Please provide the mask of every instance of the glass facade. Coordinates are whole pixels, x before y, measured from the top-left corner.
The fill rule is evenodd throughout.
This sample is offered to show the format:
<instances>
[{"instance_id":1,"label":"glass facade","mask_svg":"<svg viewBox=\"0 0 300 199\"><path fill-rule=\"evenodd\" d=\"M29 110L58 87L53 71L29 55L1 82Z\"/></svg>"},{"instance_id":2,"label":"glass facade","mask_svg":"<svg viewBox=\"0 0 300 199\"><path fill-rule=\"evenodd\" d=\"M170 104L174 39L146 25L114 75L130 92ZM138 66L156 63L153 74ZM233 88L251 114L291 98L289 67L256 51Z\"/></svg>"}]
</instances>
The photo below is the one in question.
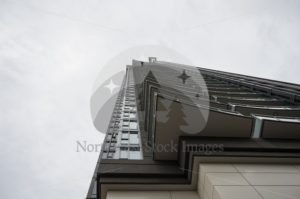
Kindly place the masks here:
<instances>
[{"instance_id":1,"label":"glass facade","mask_svg":"<svg viewBox=\"0 0 300 199\"><path fill-rule=\"evenodd\" d=\"M137 115L136 99L135 92L134 81L132 72L132 68L128 68L128 71L125 78L117 100L113 114L110 122L110 126L106 138L105 146L104 144L103 148L102 159L143 159L142 152L141 141Z\"/></svg>"}]
</instances>

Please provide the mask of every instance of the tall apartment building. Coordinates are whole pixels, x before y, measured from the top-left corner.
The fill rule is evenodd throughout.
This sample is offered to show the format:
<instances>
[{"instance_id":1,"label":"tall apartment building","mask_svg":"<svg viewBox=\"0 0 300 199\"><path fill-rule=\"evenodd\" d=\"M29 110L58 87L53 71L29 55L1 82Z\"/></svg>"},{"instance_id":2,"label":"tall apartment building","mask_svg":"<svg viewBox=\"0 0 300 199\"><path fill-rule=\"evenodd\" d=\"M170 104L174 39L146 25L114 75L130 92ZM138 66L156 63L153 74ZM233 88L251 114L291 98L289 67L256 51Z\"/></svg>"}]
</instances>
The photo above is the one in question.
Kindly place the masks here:
<instances>
[{"instance_id":1,"label":"tall apartment building","mask_svg":"<svg viewBox=\"0 0 300 199\"><path fill-rule=\"evenodd\" d=\"M133 60L132 65L126 67L126 74L113 111L101 152L87 196L88 199L154 198L169 199L181 198L202 199L221 199L249 198L253 199L286 198L300 198L300 86L295 84L231 73L173 63L158 61L154 58L149 58L149 62L145 62Z\"/></svg>"}]
</instances>

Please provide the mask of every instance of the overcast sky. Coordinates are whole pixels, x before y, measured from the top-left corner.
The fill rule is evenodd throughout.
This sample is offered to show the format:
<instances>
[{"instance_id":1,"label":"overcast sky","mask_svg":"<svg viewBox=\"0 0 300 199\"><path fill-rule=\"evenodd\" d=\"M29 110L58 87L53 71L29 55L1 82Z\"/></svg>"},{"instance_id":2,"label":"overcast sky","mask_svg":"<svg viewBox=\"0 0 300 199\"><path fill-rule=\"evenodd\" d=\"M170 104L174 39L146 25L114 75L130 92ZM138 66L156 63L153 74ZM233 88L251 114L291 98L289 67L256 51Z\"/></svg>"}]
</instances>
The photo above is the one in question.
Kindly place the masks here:
<instances>
[{"instance_id":1,"label":"overcast sky","mask_svg":"<svg viewBox=\"0 0 300 199\"><path fill-rule=\"evenodd\" d=\"M29 199L41 197L47 199L59 198L70 199L85 197L99 153L76 152L76 141L86 141L90 143L100 143L104 137L93 126L90 110L90 100L95 82L99 74L105 79L106 73L104 67L119 54L130 48L143 45L155 45L175 51L191 63L198 66L299 83L300 61L300 1L294 0L205 0L168 1L157 0L145 1L137 0L121 1L111 0L107 1L95 0L14 0L0 0L0 147L0 198ZM121 70L128 63L116 67Z\"/></svg>"}]
</instances>

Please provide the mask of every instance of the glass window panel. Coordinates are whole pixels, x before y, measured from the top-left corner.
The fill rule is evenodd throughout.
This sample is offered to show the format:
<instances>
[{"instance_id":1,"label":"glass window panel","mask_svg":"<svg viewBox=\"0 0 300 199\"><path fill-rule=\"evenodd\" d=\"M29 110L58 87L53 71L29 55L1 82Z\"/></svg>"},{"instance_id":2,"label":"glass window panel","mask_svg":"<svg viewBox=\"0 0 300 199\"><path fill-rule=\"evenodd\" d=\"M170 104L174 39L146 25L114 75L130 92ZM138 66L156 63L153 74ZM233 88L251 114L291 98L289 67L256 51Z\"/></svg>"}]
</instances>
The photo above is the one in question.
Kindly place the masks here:
<instances>
[{"instance_id":1,"label":"glass window panel","mask_svg":"<svg viewBox=\"0 0 300 199\"><path fill-rule=\"evenodd\" d=\"M138 131L131 130L130 133L131 134L138 134Z\"/></svg>"},{"instance_id":2,"label":"glass window panel","mask_svg":"<svg viewBox=\"0 0 300 199\"><path fill-rule=\"evenodd\" d=\"M139 139L137 134L130 134L130 140L129 138L130 144L139 144Z\"/></svg>"},{"instance_id":3,"label":"glass window panel","mask_svg":"<svg viewBox=\"0 0 300 199\"><path fill-rule=\"evenodd\" d=\"M141 155L140 151L130 151L129 154L129 159L141 159Z\"/></svg>"},{"instance_id":4,"label":"glass window panel","mask_svg":"<svg viewBox=\"0 0 300 199\"><path fill-rule=\"evenodd\" d=\"M130 124L129 128L132 129L137 129L137 122L130 122Z\"/></svg>"},{"instance_id":5,"label":"glass window panel","mask_svg":"<svg viewBox=\"0 0 300 199\"><path fill-rule=\"evenodd\" d=\"M129 122L127 121L123 121L123 126L129 126Z\"/></svg>"},{"instance_id":6,"label":"glass window panel","mask_svg":"<svg viewBox=\"0 0 300 199\"><path fill-rule=\"evenodd\" d=\"M140 151L140 147L138 146L131 146L130 149L130 151Z\"/></svg>"},{"instance_id":7,"label":"glass window panel","mask_svg":"<svg viewBox=\"0 0 300 199\"><path fill-rule=\"evenodd\" d=\"M129 139L129 133L123 133L122 136L122 140L127 139Z\"/></svg>"},{"instance_id":8,"label":"glass window panel","mask_svg":"<svg viewBox=\"0 0 300 199\"><path fill-rule=\"evenodd\" d=\"M128 159L128 151L126 150L127 151L121 150L120 153L120 159Z\"/></svg>"},{"instance_id":9,"label":"glass window panel","mask_svg":"<svg viewBox=\"0 0 300 199\"><path fill-rule=\"evenodd\" d=\"M130 142L127 140L121 140L121 144L126 145Z\"/></svg>"},{"instance_id":10,"label":"glass window panel","mask_svg":"<svg viewBox=\"0 0 300 199\"><path fill-rule=\"evenodd\" d=\"M107 153L105 151L102 156L103 159L107 159Z\"/></svg>"},{"instance_id":11,"label":"glass window panel","mask_svg":"<svg viewBox=\"0 0 300 199\"><path fill-rule=\"evenodd\" d=\"M108 156L106 157L111 158L113 157L113 153L108 153Z\"/></svg>"}]
</instances>

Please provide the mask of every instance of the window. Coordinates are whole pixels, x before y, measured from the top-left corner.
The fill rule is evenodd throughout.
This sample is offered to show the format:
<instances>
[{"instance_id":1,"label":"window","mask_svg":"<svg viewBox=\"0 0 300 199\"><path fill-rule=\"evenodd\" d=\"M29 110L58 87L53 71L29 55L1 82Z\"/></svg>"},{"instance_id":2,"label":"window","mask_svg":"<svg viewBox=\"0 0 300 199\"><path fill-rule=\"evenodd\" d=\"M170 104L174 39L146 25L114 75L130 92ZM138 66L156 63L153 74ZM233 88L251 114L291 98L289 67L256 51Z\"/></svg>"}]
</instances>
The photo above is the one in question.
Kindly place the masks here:
<instances>
[{"instance_id":1,"label":"window","mask_svg":"<svg viewBox=\"0 0 300 199\"><path fill-rule=\"evenodd\" d=\"M130 124L129 128L132 129L137 129L137 122L130 122Z\"/></svg>"},{"instance_id":2,"label":"window","mask_svg":"<svg viewBox=\"0 0 300 199\"><path fill-rule=\"evenodd\" d=\"M121 145L128 145L129 143L128 139L124 139L124 141L122 138L121 143Z\"/></svg>"},{"instance_id":3,"label":"window","mask_svg":"<svg viewBox=\"0 0 300 199\"><path fill-rule=\"evenodd\" d=\"M126 150L121 150L120 153L120 159L128 159L128 151Z\"/></svg>"},{"instance_id":4,"label":"window","mask_svg":"<svg viewBox=\"0 0 300 199\"><path fill-rule=\"evenodd\" d=\"M107 154L108 156L107 152L103 152L102 158L105 159L107 159Z\"/></svg>"},{"instance_id":5,"label":"window","mask_svg":"<svg viewBox=\"0 0 300 199\"><path fill-rule=\"evenodd\" d=\"M136 118L136 114L134 113L130 113L130 118Z\"/></svg>"},{"instance_id":6,"label":"window","mask_svg":"<svg viewBox=\"0 0 300 199\"><path fill-rule=\"evenodd\" d=\"M129 159L141 159L141 155L140 151L130 151L129 154Z\"/></svg>"},{"instance_id":7,"label":"window","mask_svg":"<svg viewBox=\"0 0 300 199\"><path fill-rule=\"evenodd\" d=\"M138 134L130 134L130 140L129 138L130 144L139 144L139 141Z\"/></svg>"},{"instance_id":8,"label":"window","mask_svg":"<svg viewBox=\"0 0 300 199\"><path fill-rule=\"evenodd\" d=\"M132 151L140 151L140 147L138 146L133 146L135 147L131 146L129 150Z\"/></svg>"},{"instance_id":9,"label":"window","mask_svg":"<svg viewBox=\"0 0 300 199\"><path fill-rule=\"evenodd\" d=\"M113 153L108 153L108 157L107 155L108 158L113 158Z\"/></svg>"},{"instance_id":10,"label":"window","mask_svg":"<svg viewBox=\"0 0 300 199\"><path fill-rule=\"evenodd\" d=\"M124 127L128 127L129 126L129 122L127 121L123 121L123 125Z\"/></svg>"},{"instance_id":11,"label":"window","mask_svg":"<svg viewBox=\"0 0 300 199\"><path fill-rule=\"evenodd\" d=\"M129 137L129 134L127 133L123 133L122 136L122 140L123 140L127 139L128 141Z\"/></svg>"}]
</instances>

